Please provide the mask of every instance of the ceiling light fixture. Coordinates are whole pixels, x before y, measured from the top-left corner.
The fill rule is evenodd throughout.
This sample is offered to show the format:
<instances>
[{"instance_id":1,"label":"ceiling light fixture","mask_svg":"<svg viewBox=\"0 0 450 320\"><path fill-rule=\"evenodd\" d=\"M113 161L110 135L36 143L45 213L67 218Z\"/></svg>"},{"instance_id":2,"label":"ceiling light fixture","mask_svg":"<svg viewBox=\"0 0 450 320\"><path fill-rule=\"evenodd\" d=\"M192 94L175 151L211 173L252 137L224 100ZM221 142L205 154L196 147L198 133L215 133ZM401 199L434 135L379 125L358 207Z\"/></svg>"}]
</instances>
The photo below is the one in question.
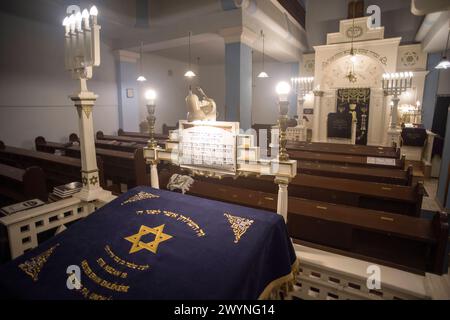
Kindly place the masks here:
<instances>
[{"instance_id":1,"label":"ceiling light fixture","mask_svg":"<svg viewBox=\"0 0 450 320\"><path fill-rule=\"evenodd\" d=\"M192 33L190 30L189 35L189 66L188 70L185 74L184 76L188 78L192 78L197 76L196 75L192 70L191 59L191 39Z\"/></svg>"},{"instance_id":2,"label":"ceiling light fixture","mask_svg":"<svg viewBox=\"0 0 450 320\"><path fill-rule=\"evenodd\" d=\"M351 66L349 71L345 77L346 78L347 78L350 83L355 83L357 82L357 78L355 70L355 64L357 60L357 59L354 47L354 41L355 21L355 5L353 5L353 19L351 31L352 38L351 39L351 43L350 58Z\"/></svg>"},{"instance_id":3,"label":"ceiling light fixture","mask_svg":"<svg viewBox=\"0 0 450 320\"><path fill-rule=\"evenodd\" d=\"M265 71L265 36L263 30L261 30L262 44L262 71L259 73L258 78L268 78L269 76Z\"/></svg>"},{"instance_id":4,"label":"ceiling light fixture","mask_svg":"<svg viewBox=\"0 0 450 320\"><path fill-rule=\"evenodd\" d=\"M439 64L434 68L439 70L442 69L449 69L450 67L450 62L448 58L447 60L447 54L449 41L450 35L450 27L449 29L446 46L445 50L439 63Z\"/></svg>"},{"instance_id":5,"label":"ceiling light fixture","mask_svg":"<svg viewBox=\"0 0 450 320\"><path fill-rule=\"evenodd\" d=\"M141 42L140 53L140 74L138 78L137 79L138 82L144 82L148 80L143 75L143 65L142 61L143 57L143 42Z\"/></svg>"}]
</instances>

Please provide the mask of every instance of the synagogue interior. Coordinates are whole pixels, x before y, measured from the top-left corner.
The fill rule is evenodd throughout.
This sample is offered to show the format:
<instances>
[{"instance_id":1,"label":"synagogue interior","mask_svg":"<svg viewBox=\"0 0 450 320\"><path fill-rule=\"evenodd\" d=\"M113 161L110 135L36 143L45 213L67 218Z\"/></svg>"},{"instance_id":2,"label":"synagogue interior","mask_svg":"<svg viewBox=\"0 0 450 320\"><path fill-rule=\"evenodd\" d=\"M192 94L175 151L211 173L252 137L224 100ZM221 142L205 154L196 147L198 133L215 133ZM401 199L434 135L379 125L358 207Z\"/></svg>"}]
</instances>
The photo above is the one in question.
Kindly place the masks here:
<instances>
[{"instance_id":1,"label":"synagogue interior","mask_svg":"<svg viewBox=\"0 0 450 320\"><path fill-rule=\"evenodd\" d=\"M0 299L25 300L266 300L450 300L449 254L450 166L450 0L7 0L0 2Z\"/></svg>"}]
</instances>

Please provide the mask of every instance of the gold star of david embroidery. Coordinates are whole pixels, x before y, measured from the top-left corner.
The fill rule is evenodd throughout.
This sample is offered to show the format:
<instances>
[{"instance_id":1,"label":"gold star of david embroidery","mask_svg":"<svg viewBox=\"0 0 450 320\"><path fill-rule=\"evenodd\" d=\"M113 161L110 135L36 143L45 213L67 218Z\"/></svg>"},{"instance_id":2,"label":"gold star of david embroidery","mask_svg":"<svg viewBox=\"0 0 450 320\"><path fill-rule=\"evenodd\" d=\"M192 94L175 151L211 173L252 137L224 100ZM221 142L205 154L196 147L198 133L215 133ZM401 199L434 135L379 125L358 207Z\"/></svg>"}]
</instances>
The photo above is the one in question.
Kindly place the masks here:
<instances>
[{"instance_id":1,"label":"gold star of david embroidery","mask_svg":"<svg viewBox=\"0 0 450 320\"><path fill-rule=\"evenodd\" d=\"M172 238L172 236L164 233L163 232L165 225L162 225L156 228L151 228L143 225L140 228L139 232L136 234L126 238L125 239L133 244L129 253L132 254L140 251L144 249L156 254L158 249L159 244ZM141 238L148 234L155 234L155 240L151 242L147 243L141 242Z\"/></svg>"}]
</instances>

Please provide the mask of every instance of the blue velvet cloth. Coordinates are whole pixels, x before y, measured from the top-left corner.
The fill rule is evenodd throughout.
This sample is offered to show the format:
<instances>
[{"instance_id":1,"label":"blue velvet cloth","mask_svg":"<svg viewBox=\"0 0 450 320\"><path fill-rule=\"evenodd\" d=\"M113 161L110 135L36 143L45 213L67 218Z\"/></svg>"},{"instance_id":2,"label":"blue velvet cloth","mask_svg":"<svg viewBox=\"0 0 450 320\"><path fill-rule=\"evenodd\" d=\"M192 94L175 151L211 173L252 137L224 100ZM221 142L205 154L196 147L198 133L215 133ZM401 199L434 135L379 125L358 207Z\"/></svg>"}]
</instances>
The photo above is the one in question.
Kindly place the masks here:
<instances>
[{"instance_id":1,"label":"blue velvet cloth","mask_svg":"<svg viewBox=\"0 0 450 320\"><path fill-rule=\"evenodd\" d=\"M282 217L274 213L145 187L139 187L128 192L61 234L44 243L40 247L5 265L0 268L0 291L3 296L24 299L159 299L191 300L196 299L258 299L268 285L279 278L289 275L296 260L295 253ZM81 289L68 290L67 283L69 266L79 266ZM132 199L138 194L147 199L142 200Z\"/></svg>"}]
</instances>

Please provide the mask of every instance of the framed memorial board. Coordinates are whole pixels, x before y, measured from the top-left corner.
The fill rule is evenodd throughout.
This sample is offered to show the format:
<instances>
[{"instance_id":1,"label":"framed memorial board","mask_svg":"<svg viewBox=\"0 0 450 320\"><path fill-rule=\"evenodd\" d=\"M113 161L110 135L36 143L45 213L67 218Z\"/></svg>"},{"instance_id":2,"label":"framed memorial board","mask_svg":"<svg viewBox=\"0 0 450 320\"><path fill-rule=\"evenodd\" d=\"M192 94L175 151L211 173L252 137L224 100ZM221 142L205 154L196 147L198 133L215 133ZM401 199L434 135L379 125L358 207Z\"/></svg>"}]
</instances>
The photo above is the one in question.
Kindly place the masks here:
<instances>
[{"instance_id":1,"label":"framed memorial board","mask_svg":"<svg viewBox=\"0 0 450 320\"><path fill-rule=\"evenodd\" d=\"M340 138L351 139L352 127L352 115L348 113L331 113L328 115L327 132L328 138Z\"/></svg>"},{"instance_id":2,"label":"framed memorial board","mask_svg":"<svg viewBox=\"0 0 450 320\"><path fill-rule=\"evenodd\" d=\"M402 144L406 146L424 147L422 146L424 146L427 139L427 134L426 129L422 128L403 128L401 135L402 139Z\"/></svg>"},{"instance_id":3,"label":"framed memorial board","mask_svg":"<svg viewBox=\"0 0 450 320\"><path fill-rule=\"evenodd\" d=\"M236 138L239 133L239 128L237 123L225 122L200 122L196 123L180 122L179 143L179 162L181 167L192 169L214 169L231 173L235 173L237 169L236 150L236 146L237 142Z\"/></svg>"}]
</instances>

